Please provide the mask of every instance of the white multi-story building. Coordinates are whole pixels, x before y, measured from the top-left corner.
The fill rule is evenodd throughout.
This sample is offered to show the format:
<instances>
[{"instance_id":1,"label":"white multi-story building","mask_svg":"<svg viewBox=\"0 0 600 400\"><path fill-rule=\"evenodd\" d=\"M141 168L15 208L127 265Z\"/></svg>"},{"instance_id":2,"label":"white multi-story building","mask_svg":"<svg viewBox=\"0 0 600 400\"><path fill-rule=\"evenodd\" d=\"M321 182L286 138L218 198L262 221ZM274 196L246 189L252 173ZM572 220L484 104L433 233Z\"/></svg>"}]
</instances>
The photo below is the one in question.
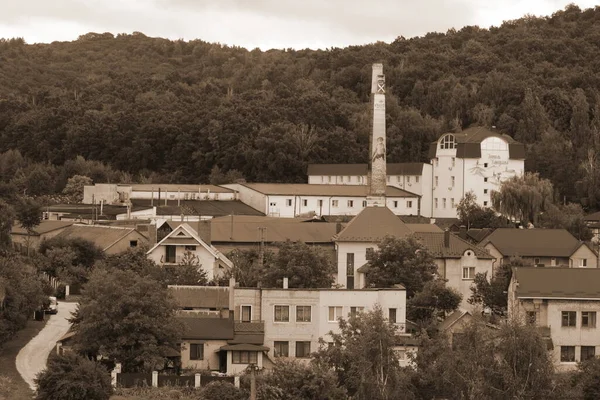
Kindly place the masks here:
<instances>
[{"instance_id":1,"label":"white multi-story building","mask_svg":"<svg viewBox=\"0 0 600 400\"><path fill-rule=\"evenodd\" d=\"M491 190L497 190L503 181L514 176L521 176L524 172L525 151L523 144L517 142L509 136L481 127L471 127L459 133L447 133L431 144L429 155L431 160L433 177L431 192L433 217L444 218L455 218L457 214L456 206L467 192L473 191L477 197L477 202L484 207L491 207Z\"/></svg>"},{"instance_id":2,"label":"white multi-story building","mask_svg":"<svg viewBox=\"0 0 600 400\"><path fill-rule=\"evenodd\" d=\"M387 165L387 179L388 185L412 192L421 196L421 204L420 215L427 217L442 218L456 218L457 212L456 207L467 192L472 191L476 194L478 203L484 207L491 207L491 191L497 189L502 181L516 175L522 175L524 171L525 150L523 145L517 142L509 136L483 127L471 127L459 133L447 133L431 144L429 154L432 163L403 163ZM367 183L367 164L311 164L308 168L308 183L313 185L324 184L351 185L363 185Z\"/></svg>"},{"instance_id":3,"label":"white multi-story building","mask_svg":"<svg viewBox=\"0 0 600 400\"><path fill-rule=\"evenodd\" d=\"M561 267L551 268L519 267L513 269L512 279L508 290L508 309L509 315L518 317L538 327L543 335L550 340L548 346L552 353L552 357L560 370L574 370L579 362L600 355L600 328L597 323L597 315L600 310L600 289L598 285L600 278L600 268L571 268Z\"/></svg>"},{"instance_id":4,"label":"white multi-story building","mask_svg":"<svg viewBox=\"0 0 600 400\"><path fill-rule=\"evenodd\" d=\"M305 215L358 215L367 205L367 199L368 187L364 185L328 185L292 184L264 183L236 183L223 186L236 191L240 200L251 207L269 216L288 218ZM420 196L414 193L394 187L388 185L386 193L386 206L397 215L420 215Z\"/></svg>"}]
</instances>

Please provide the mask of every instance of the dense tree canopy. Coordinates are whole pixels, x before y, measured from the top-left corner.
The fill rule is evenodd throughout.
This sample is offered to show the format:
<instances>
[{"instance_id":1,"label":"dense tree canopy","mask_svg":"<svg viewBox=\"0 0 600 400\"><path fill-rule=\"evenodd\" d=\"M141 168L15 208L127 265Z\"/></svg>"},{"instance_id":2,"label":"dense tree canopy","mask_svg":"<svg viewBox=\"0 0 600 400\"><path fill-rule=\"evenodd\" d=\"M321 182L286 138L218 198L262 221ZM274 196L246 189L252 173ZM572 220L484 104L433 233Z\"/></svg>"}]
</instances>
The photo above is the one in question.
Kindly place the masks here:
<instances>
[{"instance_id":1,"label":"dense tree canopy","mask_svg":"<svg viewBox=\"0 0 600 400\"><path fill-rule=\"evenodd\" d=\"M61 192L72 175L84 175L99 183L125 181L208 182L214 167L220 168L213 181L243 177L250 181L304 182L307 162L366 162L369 130L368 103L372 62L383 62L387 80L387 122L389 162L427 161L428 144L444 131L459 130L472 124L494 126L528 145L527 169L551 180L555 188L570 201L583 200L585 208L597 208L600 197L597 183L600 176L597 154L600 128L599 63L600 9L583 10L571 5L547 18L527 16L487 29L471 26L409 39L402 37L390 42L321 50L250 50L205 42L150 38L138 32L131 34L89 33L72 42L28 45L21 39L0 39L0 153L0 180L18 192L36 196Z\"/></svg>"}]
</instances>

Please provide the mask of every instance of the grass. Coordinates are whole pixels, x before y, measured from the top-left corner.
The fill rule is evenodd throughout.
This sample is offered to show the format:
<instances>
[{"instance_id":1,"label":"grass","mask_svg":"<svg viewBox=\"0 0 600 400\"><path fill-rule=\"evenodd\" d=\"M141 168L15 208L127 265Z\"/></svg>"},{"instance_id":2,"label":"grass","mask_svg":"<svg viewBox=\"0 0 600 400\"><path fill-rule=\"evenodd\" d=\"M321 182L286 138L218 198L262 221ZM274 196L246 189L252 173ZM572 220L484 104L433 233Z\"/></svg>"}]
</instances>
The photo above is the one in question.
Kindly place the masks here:
<instances>
[{"instance_id":1,"label":"grass","mask_svg":"<svg viewBox=\"0 0 600 400\"><path fill-rule=\"evenodd\" d=\"M39 333L45 324L46 320L42 321L28 321L26 327L16 333L14 337L0 348L0 400L31 400L34 394L28 385L21 377L16 368L16 357L21 348L25 346L29 341Z\"/></svg>"}]
</instances>

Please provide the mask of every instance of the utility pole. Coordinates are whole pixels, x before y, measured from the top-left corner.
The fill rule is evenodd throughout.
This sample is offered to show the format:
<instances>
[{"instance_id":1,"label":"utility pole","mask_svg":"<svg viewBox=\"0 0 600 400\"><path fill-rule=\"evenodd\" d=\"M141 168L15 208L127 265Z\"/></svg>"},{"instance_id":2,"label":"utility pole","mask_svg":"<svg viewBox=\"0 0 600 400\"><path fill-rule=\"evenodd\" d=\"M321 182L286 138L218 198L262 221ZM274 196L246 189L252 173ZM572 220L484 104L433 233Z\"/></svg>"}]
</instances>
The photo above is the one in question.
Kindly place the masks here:
<instances>
[{"instance_id":1,"label":"utility pole","mask_svg":"<svg viewBox=\"0 0 600 400\"><path fill-rule=\"evenodd\" d=\"M255 364L250 364L248 368L250 369L250 400L256 400L256 381L255 372L257 368Z\"/></svg>"}]
</instances>

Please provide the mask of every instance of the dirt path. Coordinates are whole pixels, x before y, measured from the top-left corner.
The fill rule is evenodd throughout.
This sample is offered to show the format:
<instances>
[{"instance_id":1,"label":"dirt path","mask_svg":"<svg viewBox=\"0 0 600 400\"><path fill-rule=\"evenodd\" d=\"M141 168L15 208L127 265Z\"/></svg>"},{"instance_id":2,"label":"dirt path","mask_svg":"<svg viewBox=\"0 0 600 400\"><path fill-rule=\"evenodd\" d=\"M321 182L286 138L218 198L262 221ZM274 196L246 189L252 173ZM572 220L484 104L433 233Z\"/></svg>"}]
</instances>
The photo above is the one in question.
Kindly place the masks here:
<instances>
[{"instance_id":1,"label":"dirt path","mask_svg":"<svg viewBox=\"0 0 600 400\"><path fill-rule=\"evenodd\" d=\"M51 316L43 329L17 354L16 361L17 370L30 387L35 391L34 377L45 368L48 356L51 351L55 350L56 342L61 337L68 331L70 324L67 319L71 317L71 312L76 309L76 303L60 302L58 306L58 313Z\"/></svg>"}]
</instances>

